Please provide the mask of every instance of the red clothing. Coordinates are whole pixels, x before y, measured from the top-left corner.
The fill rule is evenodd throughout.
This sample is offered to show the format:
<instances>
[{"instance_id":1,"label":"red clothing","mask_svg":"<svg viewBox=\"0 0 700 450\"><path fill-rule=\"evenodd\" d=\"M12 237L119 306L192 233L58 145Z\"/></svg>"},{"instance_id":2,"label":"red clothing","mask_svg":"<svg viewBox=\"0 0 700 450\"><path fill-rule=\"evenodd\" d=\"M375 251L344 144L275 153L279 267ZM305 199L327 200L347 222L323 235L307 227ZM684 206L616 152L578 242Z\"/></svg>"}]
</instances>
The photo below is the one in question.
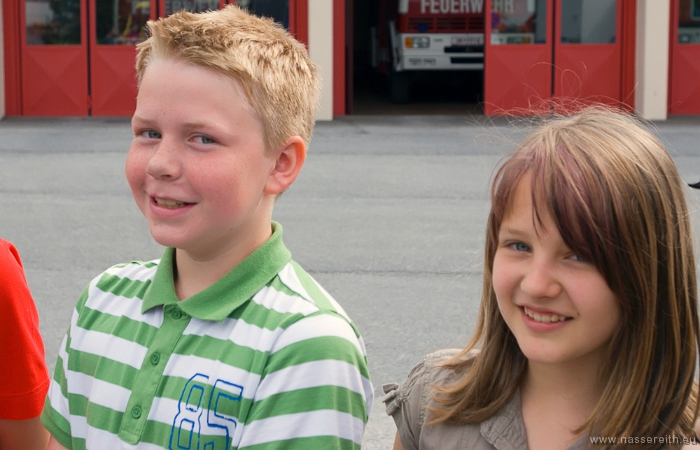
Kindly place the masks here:
<instances>
[{"instance_id":1,"label":"red clothing","mask_svg":"<svg viewBox=\"0 0 700 450\"><path fill-rule=\"evenodd\" d=\"M39 416L42 408L49 385L49 380L45 360L43 343L39 330L39 320L36 308L28 287L18 252L12 244L0 238L0 419L25 420Z\"/></svg>"}]
</instances>

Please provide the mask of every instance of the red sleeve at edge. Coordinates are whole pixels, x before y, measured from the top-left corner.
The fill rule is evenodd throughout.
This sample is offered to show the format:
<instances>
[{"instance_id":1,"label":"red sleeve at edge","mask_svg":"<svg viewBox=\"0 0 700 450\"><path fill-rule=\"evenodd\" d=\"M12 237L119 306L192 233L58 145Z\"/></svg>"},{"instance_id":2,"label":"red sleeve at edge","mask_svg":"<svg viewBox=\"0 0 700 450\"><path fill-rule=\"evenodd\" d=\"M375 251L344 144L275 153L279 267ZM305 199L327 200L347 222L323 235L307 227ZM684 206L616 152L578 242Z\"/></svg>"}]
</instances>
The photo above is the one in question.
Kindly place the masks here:
<instances>
[{"instance_id":1,"label":"red sleeve at edge","mask_svg":"<svg viewBox=\"0 0 700 450\"><path fill-rule=\"evenodd\" d=\"M49 382L45 361L43 341L39 332L39 320L37 311L26 281L20 258L16 249L11 243L0 239L0 369L0 404L4 405L0 412L0 419L24 420L38 416L41 411Z\"/></svg>"}]
</instances>

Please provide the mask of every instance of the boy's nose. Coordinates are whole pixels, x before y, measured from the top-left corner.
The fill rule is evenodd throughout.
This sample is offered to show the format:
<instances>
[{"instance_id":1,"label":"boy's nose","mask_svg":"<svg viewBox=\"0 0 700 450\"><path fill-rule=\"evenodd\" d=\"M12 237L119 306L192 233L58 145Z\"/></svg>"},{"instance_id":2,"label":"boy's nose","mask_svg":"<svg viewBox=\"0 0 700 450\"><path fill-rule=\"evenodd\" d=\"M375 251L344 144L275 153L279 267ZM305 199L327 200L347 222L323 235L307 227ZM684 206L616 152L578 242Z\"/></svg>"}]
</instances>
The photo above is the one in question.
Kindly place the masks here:
<instances>
[{"instance_id":1,"label":"boy's nose","mask_svg":"<svg viewBox=\"0 0 700 450\"><path fill-rule=\"evenodd\" d=\"M521 290L533 299L543 299L554 298L561 294L562 288L555 268L553 264L544 258L539 258L533 257L526 269L520 284Z\"/></svg>"},{"instance_id":2,"label":"boy's nose","mask_svg":"<svg viewBox=\"0 0 700 450\"><path fill-rule=\"evenodd\" d=\"M174 142L169 142L163 139L149 159L146 170L149 175L155 178L166 178L170 179L179 177L180 173L180 166Z\"/></svg>"}]
</instances>

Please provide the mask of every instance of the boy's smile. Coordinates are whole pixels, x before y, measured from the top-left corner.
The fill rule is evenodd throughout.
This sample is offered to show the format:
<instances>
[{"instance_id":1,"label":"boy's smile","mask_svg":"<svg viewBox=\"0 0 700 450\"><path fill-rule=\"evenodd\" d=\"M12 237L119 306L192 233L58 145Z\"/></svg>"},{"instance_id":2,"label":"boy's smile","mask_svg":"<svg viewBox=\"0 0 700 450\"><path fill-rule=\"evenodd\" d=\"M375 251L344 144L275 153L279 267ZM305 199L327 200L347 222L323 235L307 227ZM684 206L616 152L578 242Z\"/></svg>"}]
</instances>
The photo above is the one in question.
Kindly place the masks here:
<instances>
[{"instance_id":1,"label":"boy's smile","mask_svg":"<svg viewBox=\"0 0 700 450\"><path fill-rule=\"evenodd\" d=\"M126 175L136 203L146 218L152 235L159 244L181 249L192 259L206 261L232 251L244 257L251 253L270 236L270 218L274 196L266 191L269 178L275 167L275 156L265 150L261 122L250 107L238 84L227 77L209 69L169 59L157 59L149 64L140 85L135 114L132 120L134 136L126 162Z\"/></svg>"},{"instance_id":2,"label":"boy's smile","mask_svg":"<svg viewBox=\"0 0 700 450\"><path fill-rule=\"evenodd\" d=\"M159 206L165 207L168 208L180 208L185 206L189 204L185 202L181 202L174 200L164 199L154 198L155 203Z\"/></svg>"}]
</instances>

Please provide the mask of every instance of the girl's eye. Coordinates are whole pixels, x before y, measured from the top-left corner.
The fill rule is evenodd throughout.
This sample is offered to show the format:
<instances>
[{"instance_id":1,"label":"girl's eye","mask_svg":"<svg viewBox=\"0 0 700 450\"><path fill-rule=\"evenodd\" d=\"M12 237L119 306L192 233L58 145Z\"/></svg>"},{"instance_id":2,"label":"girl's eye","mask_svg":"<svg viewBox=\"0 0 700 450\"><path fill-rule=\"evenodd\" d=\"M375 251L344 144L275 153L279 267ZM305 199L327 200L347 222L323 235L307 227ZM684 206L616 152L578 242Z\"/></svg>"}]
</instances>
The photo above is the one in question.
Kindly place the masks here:
<instances>
[{"instance_id":1,"label":"girl's eye","mask_svg":"<svg viewBox=\"0 0 700 450\"><path fill-rule=\"evenodd\" d=\"M205 144L210 144L215 143L215 140L207 136L202 135L198 135L193 138L194 141L198 143Z\"/></svg>"},{"instance_id":2,"label":"girl's eye","mask_svg":"<svg viewBox=\"0 0 700 450\"><path fill-rule=\"evenodd\" d=\"M140 133L140 135L149 139L159 139L162 137L161 134L156 131L152 130L145 130Z\"/></svg>"},{"instance_id":3,"label":"girl's eye","mask_svg":"<svg viewBox=\"0 0 700 450\"><path fill-rule=\"evenodd\" d=\"M571 258L572 259L579 262L586 262L586 260L582 257L578 255L572 255Z\"/></svg>"},{"instance_id":4,"label":"girl's eye","mask_svg":"<svg viewBox=\"0 0 700 450\"><path fill-rule=\"evenodd\" d=\"M521 242L517 242L512 244L511 245L511 246L514 250L522 252L529 252L530 250L529 246Z\"/></svg>"}]
</instances>

